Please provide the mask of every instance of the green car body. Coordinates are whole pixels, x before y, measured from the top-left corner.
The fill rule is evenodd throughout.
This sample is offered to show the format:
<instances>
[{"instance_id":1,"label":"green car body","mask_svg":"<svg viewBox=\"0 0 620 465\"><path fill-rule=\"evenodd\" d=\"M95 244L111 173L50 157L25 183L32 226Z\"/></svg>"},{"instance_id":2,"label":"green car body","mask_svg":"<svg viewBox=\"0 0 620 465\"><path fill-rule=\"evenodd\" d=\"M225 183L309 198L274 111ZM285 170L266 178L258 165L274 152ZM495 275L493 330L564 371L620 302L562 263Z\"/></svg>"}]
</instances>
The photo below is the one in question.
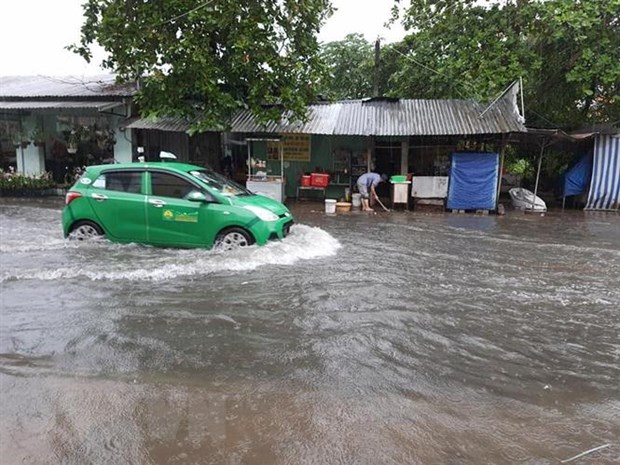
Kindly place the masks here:
<instances>
[{"instance_id":1,"label":"green car body","mask_svg":"<svg viewBox=\"0 0 620 465\"><path fill-rule=\"evenodd\" d=\"M271 239L282 239L288 232L294 218L284 204L267 197L253 194L237 184L210 170L189 164L156 162L101 165L88 167L84 173L67 194L62 217L64 237L71 237L78 233L94 233L89 235L103 235L115 242L126 243L130 242L169 247L212 247L215 243L227 239L240 240L240 245L264 244Z\"/></svg>"}]
</instances>

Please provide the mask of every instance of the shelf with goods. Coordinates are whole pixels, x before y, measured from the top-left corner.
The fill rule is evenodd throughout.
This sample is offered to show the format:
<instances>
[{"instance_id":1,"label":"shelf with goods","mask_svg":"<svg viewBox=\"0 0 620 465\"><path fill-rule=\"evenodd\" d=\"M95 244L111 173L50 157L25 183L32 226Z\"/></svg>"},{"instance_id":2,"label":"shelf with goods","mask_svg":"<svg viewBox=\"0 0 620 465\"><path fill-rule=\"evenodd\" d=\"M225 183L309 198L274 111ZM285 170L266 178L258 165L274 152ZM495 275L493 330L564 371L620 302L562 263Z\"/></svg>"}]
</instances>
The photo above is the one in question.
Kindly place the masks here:
<instances>
[{"instance_id":1,"label":"shelf with goods","mask_svg":"<svg viewBox=\"0 0 620 465\"><path fill-rule=\"evenodd\" d=\"M350 175L351 187L352 187L356 184L357 180L360 176L364 174L368 171L368 167L366 158L366 154L362 153L352 154L351 158L350 171L351 177Z\"/></svg>"},{"instance_id":2,"label":"shelf with goods","mask_svg":"<svg viewBox=\"0 0 620 465\"><path fill-rule=\"evenodd\" d=\"M331 178L330 181L330 186L350 187L351 176L347 173L334 173Z\"/></svg>"},{"instance_id":3,"label":"shelf with goods","mask_svg":"<svg viewBox=\"0 0 620 465\"><path fill-rule=\"evenodd\" d=\"M333 157L332 176L329 184L333 186L350 187L350 160L351 156L350 151L343 149L339 149L333 151Z\"/></svg>"},{"instance_id":4,"label":"shelf with goods","mask_svg":"<svg viewBox=\"0 0 620 465\"><path fill-rule=\"evenodd\" d=\"M246 138L248 148L247 159L248 173L246 183L246 188L256 194L260 194L272 198L277 201L284 202L286 198L283 156L282 146L280 140L253 138ZM278 157L280 175L267 174L272 170L267 170L267 160L255 159L252 155L252 148L253 142L265 142L267 141L278 142L278 149L277 153Z\"/></svg>"}]
</instances>

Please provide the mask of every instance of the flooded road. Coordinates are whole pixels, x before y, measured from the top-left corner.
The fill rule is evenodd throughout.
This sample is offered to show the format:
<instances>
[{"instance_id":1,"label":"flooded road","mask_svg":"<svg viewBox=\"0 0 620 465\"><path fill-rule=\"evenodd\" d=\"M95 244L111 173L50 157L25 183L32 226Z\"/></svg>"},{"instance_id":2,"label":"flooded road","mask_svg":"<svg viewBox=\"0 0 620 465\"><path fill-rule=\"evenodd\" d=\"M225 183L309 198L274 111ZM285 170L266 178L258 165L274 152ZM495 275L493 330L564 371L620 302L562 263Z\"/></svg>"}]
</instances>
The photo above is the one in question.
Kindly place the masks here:
<instances>
[{"instance_id":1,"label":"flooded road","mask_svg":"<svg viewBox=\"0 0 620 465\"><path fill-rule=\"evenodd\" d=\"M107 243L67 243L61 236L59 201L0 200L1 303L0 340L0 456L3 464L86 464L554 464L600 445L611 445L570 463L609 464L620 462L620 216L616 214L552 213L544 217L515 214L501 216L391 214L326 216L306 205L292 209L298 223L285 241L225 255L202 250L176 250Z\"/></svg>"}]
</instances>

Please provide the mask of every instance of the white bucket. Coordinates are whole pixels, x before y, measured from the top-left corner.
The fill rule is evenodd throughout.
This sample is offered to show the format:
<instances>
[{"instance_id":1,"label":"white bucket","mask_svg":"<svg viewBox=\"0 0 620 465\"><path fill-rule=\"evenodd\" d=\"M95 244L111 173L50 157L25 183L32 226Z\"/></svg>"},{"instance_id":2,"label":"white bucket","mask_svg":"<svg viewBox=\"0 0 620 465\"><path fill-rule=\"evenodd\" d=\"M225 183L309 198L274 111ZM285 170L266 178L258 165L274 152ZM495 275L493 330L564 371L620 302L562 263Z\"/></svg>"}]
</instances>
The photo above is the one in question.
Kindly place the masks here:
<instances>
[{"instance_id":1,"label":"white bucket","mask_svg":"<svg viewBox=\"0 0 620 465\"><path fill-rule=\"evenodd\" d=\"M353 193L355 194L352 194L352 205L353 209L356 209L361 208L361 194L357 193Z\"/></svg>"},{"instance_id":2,"label":"white bucket","mask_svg":"<svg viewBox=\"0 0 620 465\"><path fill-rule=\"evenodd\" d=\"M325 213L329 214L333 214L336 213L336 205L337 201L334 199L325 199Z\"/></svg>"}]
</instances>

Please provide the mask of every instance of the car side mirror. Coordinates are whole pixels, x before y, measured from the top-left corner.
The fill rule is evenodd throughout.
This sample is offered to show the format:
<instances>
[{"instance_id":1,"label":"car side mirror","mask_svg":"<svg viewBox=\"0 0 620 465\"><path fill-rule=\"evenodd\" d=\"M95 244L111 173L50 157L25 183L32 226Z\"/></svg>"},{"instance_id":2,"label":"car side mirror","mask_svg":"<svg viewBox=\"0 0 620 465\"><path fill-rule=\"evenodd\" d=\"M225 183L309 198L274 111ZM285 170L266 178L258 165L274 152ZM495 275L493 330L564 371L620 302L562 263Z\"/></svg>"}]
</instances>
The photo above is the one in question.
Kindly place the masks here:
<instances>
[{"instance_id":1,"label":"car side mirror","mask_svg":"<svg viewBox=\"0 0 620 465\"><path fill-rule=\"evenodd\" d=\"M189 193L187 197L187 200L194 202L200 202L205 203L212 202L212 199L210 199L202 192L198 191L194 191L190 193Z\"/></svg>"}]
</instances>

